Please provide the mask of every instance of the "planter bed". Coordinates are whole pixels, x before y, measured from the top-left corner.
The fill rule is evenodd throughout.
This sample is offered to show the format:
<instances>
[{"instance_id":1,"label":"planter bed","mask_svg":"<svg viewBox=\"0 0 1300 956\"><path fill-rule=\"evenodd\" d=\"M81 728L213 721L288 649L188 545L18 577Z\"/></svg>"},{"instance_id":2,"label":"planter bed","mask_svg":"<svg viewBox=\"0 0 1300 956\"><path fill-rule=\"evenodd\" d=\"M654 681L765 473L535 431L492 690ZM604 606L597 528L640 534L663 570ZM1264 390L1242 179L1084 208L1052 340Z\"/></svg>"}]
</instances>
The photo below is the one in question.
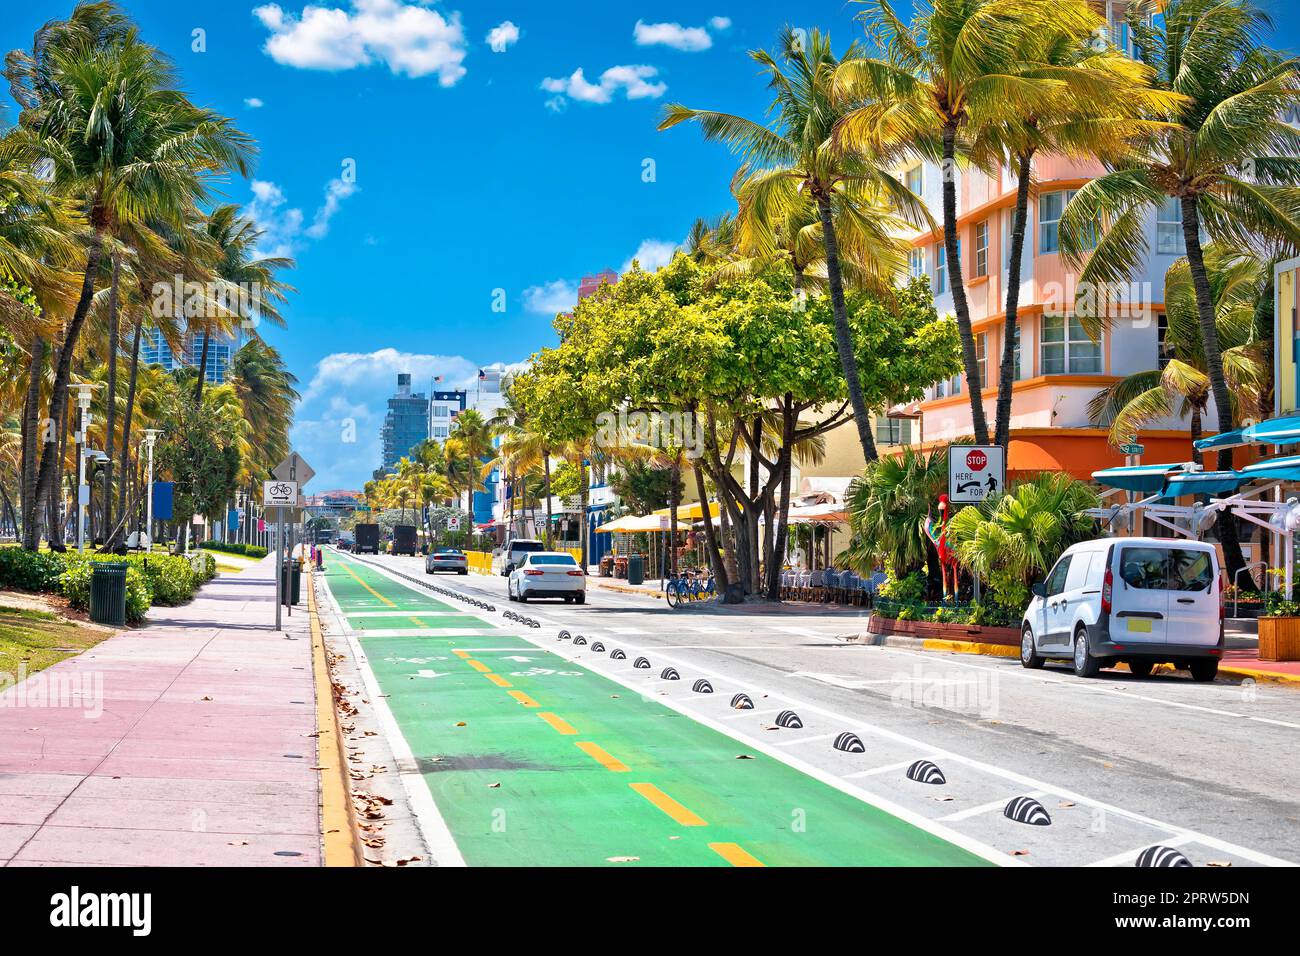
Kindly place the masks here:
<instances>
[{"instance_id":1,"label":"planter bed","mask_svg":"<svg viewBox=\"0 0 1300 956\"><path fill-rule=\"evenodd\" d=\"M868 632L873 634L906 636L921 639L941 639L1018 647L1020 642L1019 628L981 626L968 624L897 620L874 614L868 619Z\"/></svg>"},{"instance_id":2,"label":"planter bed","mask_svg":"<svg viewBox=\"0 0 1300 956\"><path fill-rule=\"evenodd\" d=\"M1300 617L1259 617L1259 659L1266 661L1284 662L1300 660Z\"/></svg>"}]
</instances>

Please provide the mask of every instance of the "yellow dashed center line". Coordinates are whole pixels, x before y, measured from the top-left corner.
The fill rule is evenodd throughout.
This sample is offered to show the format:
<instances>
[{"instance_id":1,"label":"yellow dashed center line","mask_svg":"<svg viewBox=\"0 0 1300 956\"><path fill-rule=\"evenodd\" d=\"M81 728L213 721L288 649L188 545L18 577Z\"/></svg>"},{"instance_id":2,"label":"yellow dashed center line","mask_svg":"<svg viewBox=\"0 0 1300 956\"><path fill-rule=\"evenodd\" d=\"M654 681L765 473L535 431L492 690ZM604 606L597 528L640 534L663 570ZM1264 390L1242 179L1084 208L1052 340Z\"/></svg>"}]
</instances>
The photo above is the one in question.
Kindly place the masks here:
<instances>
[{"instance_id":1,"label":"yellow dashed center line","mask_svg":"<svg viewBox=\"0 0 1300 956\"><path fill-rule=\"evenodd\" d=\"M391 607L396 607L395 603L378 592L373 587L363 580L345 563L340 563L343 568L360 584L367 590L381 601Z\"/></svg>"},{"instance_id":2,"label":"yellow dashed center line","mask_svg":"<svg viewBox=\"0 0 1300 956\"><path fill-rule=\"evenodd\" d=\"M630 787L653 804L678 823L684 826L707 826L707 822L690 810L673 799L653 784L647 783L631 783Z\"/></svg>"},{"instance_id":3,"label":"yellow dashed center line","mask_svg":"<svg viewBox=\"0 0 1300 956\"><path fill-rule=\"evenodd\" d=\"M463 659L469 659L469 652L462 650L454 650L453 653L457 656Z\"/></svg>"},{"instance_id":4,"label":"yellow dashed center line","mask_svg":"<svg viewBox=\"0 0 1300 956\"><path fill-rule=\"evenodd\" d=\"M586 753L607 769L613 772L630 772L630 768L615 758L594 742L582 741L575 743L577 747Z\"/></svg>"},{"instance_id":5,"label":"yellow dashed center line","mask_svg":"<svg viewBox=\"0 0 1300 956\"><path fill-rule=\"evenodd\" d=\"M476 660L470 659L466 659L466 663L473 668L481 673L491 673L490 668Z\"/></svg>"},{"instance_id":6,"label":"yellow dashed center line","mask_svg":"<svg viewBox=\"0 0 1300 956\"><path fill-rule=\"evenodd\" d=\"M514 698L525 707L534 708L541 706L538 702L522 691L512 690L509 695Z\"/></svg>"},{"instance_id":7,"label":"yellow dashed center line","mask_svg":"<svg viewBox=\"0 0 1300 956\"><path fill-rule=\"evenodd\" d=\"M494 673L485 673L484 676L498 687L507 688L513 687L512 685L506 678Z\"/></svg>"},{"instance_id":8,"label":"yellow dashed center line","mask_svg":"<svg viewBox=\"0 0 1300 956\"><path fill-rule=\"evenodd\" d=\"M754 857L737 844L733 843L711 843L707 846L734 867L765 867L765 864Z\"/></svg>"},{"instance_id":9,"label":"yellow dashed center line","mask_svg":"<svg viewBox=\"0 0 1300 956\"><path fill-rule=\"evenodd\" d=\"M425 626L423 622L420 618L412 616L413 617L407 618L412 622L418 627L422 628Z\"/></svg>"},{"instance_id":10,"label":"yellow dashed center line","mask_svg":"<svg viewBox=\"0 0 1300 956\"><path fill-rule=\"evenodd\" d=\"M575 735L579 732L571 725L554 713L548 712L542 712L537 715L560 733L564 735Z\"/></svg>"}]
</instances>

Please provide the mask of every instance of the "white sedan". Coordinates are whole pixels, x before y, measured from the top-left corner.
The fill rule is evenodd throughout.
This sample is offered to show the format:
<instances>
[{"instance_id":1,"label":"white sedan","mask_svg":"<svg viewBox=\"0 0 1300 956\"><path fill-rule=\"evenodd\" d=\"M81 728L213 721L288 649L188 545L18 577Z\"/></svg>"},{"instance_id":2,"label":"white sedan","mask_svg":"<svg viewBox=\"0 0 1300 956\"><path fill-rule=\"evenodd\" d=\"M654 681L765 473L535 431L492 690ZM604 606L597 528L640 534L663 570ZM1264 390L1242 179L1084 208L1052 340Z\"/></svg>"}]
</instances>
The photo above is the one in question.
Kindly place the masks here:
<instances>
[{"instance_id":1,"label":"white sedan","mask_svg":"<svg viewBox=\"0 0 1300 956\"><path fill-rule=\"evenodd\" d=\"M520 564L510 573L507 584L508 596L511 601L527 602L530 598L545 597L561 597L568 603L585 604L586 575L572 555L566 552L543 552L528 552Z\"/></svg>"}]
</instances>

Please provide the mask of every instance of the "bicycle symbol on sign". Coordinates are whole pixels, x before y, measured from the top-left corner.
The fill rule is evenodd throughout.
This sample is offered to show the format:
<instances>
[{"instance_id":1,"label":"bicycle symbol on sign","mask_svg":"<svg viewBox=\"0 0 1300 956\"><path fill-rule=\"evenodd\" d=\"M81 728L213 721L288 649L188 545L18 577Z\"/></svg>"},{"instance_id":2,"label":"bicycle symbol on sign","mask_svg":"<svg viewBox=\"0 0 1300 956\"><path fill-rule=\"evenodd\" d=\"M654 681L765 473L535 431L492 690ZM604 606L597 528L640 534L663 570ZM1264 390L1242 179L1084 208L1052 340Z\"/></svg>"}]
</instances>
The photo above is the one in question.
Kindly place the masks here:
<instances>
[{"instance_id":1,"label":"bicycle symbol on sign","mask_svg":"<svg viewBox=\"0 0 1300 956\"><path fill-rule=\"evenodd\" d=\"M270 490L273 497L280 498L287 498L291 496L293 490L292 485L282 482L271 484Z\"/></svg>"}]
</instances>

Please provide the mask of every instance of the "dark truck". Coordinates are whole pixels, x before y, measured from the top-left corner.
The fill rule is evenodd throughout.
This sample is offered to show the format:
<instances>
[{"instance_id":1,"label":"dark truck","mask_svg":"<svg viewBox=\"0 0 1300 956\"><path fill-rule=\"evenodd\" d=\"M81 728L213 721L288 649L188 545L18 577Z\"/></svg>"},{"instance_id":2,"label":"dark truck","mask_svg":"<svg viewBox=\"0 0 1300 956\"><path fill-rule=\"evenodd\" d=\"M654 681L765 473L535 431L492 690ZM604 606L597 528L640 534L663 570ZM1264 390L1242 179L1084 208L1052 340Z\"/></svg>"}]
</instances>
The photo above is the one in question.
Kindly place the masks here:
<instances>
[{"instance_id":1,"label":"dark truck","mask_svg":"<svg viewBox=\"0 0 1300 956\"><path fill-rule=\"evenodd\" d=\"M393 555L407 555L414 556L417 552L418 548L416 527L411 525L395 525L392 550Z\"/></svg>"},{"instance_id":2,"label":"dark truck","mask_svg":"<svg viewBox=\"0 0 1300 956\"><path fill-rule=\"evenodd\" d=\"M357 523L354 528L355 538L354 553L359 553L379 554L380 525L374 523Z\"/></svg>"}]
</instances>

